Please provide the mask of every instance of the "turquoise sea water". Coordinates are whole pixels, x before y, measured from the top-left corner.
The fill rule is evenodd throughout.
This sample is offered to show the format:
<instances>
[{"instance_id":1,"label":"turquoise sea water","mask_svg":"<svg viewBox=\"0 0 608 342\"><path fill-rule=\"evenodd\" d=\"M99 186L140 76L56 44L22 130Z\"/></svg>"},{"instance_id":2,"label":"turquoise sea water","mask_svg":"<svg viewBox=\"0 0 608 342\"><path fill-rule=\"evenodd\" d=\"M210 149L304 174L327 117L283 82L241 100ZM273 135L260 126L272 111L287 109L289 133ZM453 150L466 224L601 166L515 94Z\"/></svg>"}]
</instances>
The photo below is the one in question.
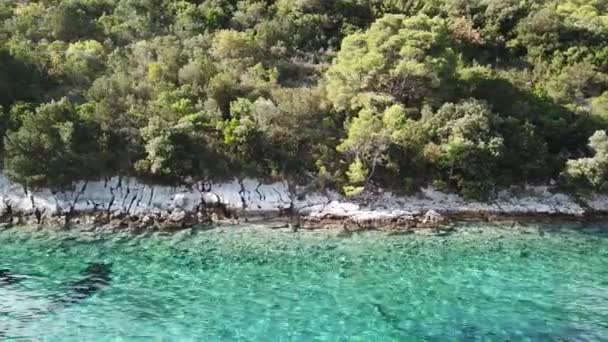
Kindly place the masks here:
<instances>
[{"instance_id":1,"label":"turquoise sea water","mask_svg":"<svg viewBox=\"0 0 608 342\"><path fill-rule=\"evenodd\" d=\"M326 231L293 233L250 226L190 230L177 233L152 233L135 236L127 234L98 234L91 232L37 232L23 228L14 228L0 233L0 269L10 269L14 275L27 277L20 282L0 285L0 340L75 341L464 341L608 341L608 230L597 227L531 226L520 228L468 225L447 236L420 234L392 236L378 231L342 236ZM112 279L108 286L72 302L57 304L56 300L70 292L65 285L82 278L82 271L91 263L106 263L112 266Z\"/></svg>"}]
</instances>

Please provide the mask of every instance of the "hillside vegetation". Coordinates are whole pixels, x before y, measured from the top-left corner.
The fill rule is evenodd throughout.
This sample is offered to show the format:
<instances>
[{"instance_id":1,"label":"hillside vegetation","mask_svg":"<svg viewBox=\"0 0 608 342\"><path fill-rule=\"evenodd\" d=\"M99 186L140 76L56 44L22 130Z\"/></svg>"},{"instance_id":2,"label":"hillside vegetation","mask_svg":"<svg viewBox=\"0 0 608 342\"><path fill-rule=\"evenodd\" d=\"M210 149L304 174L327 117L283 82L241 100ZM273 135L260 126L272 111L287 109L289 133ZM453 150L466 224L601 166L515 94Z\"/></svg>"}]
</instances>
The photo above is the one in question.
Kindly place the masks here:
<instances>
[{"instance_id":1,"label":"hillside vegetation","mask_svg":"<svg viewBox=\"0 0 608 342\"><path fill-rule=\"evenodd\" d=\"M507 185L556 182L565 188L600 191L608 188L608 55L608 0L241 0L24 0L0 2L0 127L3 167L7 176L30 187L65 188L78 179L97 179L112 175L133 175L152 182L181 183L244 175L331 186L353 195L372 184L407 192L427 184L473 197L484 197Z\"/></svg>"}]
</instances>

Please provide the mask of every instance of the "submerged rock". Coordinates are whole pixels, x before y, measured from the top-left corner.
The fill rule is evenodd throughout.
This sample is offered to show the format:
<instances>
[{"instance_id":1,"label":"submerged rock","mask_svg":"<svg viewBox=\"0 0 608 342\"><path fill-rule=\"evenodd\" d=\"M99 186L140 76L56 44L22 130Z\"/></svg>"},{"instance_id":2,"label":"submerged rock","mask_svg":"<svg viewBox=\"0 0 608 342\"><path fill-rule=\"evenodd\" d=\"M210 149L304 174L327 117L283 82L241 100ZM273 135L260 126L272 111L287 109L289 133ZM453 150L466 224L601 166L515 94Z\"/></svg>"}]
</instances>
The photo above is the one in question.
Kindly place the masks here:
<instances>
[{"instance_id":1,"label":"submerged rock","mask_svg":"<svg viewBox=\"0 0 608 342\"><path fill-rule=\"evenodd\" d=\"M56 299L55 303L61 305L74 304L82 301L92 296L101 290L109 286L111 282L112 266L111 264L101 263L90 263L82 273L80 279L66 284L66 290L63 295Z\"/></svg>"},{"instance_id":2,"label":"submerged rock","mask_svg":"<svg viewBox=\"0 0 608 342\"><path fill-rule=\"evenodd\" d=\"M10 270L6 269L0 269L0 286L11 285L16 284L24 280L24 277L22 276L17 275L11 272Z\"/></svg>"}]
</instances>

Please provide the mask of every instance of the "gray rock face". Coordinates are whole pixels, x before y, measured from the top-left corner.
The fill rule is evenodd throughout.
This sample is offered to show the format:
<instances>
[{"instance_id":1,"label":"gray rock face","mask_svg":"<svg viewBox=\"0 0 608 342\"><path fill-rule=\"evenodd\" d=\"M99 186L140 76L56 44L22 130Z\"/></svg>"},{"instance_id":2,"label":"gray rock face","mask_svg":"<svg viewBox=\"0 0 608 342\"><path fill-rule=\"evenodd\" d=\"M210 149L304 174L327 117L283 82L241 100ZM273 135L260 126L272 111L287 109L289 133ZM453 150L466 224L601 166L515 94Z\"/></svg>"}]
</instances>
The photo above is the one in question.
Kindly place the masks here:
<instances>
[{"instance_id":1,"label":"gray rock face","mask_svg":"<svg viewBox=\"0 0 608 342\"><path fill-rule=\"evenodd\" d=\"M265 218L296 214L309 222L347 221L359 226L371 227L381 225L404 226L416 222L427 224L441 224L445 218L454 215L558 215L579 216L596 212L608 212L608 196L594 195L582 200L586 204L584 208L569 195L549 191L547 187L530 187L522 192L502 191L490 203L467 200L457 195L443 193L427 187L414 196L397 196L388 191L378 191L375 195L360 199L349 199L330 191L325 192L293 193L289 189L303 189L289 186L285 181L267 184L255 179L248 178L222 182L209 182L175 187L146 184L134 178L116 177L98 181L76 182L71 190L55 193L44 189L33 192L11 181L0 173L0 221L20 224L25 222L55 224L64 218L67 222L79 216L87 216L83 221L98 224L117 224L122 227L163 227L172 225L182 227L209 221L210 217L235 219L250 217L261 217Z\"/></svg>"},{"instance_id":2,"label":"gray rock face","mask_svg":"<svg viewBox=\"0 0 608 342\"><path fill-rule=\"evenodd\" d=\"M266 184L254 179L244 179L218 183L194 184L190 186L166 186L145 184L133 178L115 177L101 181L76 182L72 190L55 193L45 189L29 193L23 186L12 182L0 173L0 214L10 208L21 214L32 214L36 208L46 215L58 215L62 213L75 212L79 213L106 212L113 219L126 215L157 213L164 211L171 212L176 209L194 213L200 208L220 203L230 210L252 213L261 212L276 212L292 205L292 198L287 183L281 182ZM300 200L294 200L297 208L313 207L327 203L332 195L311 194Z\"/></svg>"}]
</instances>

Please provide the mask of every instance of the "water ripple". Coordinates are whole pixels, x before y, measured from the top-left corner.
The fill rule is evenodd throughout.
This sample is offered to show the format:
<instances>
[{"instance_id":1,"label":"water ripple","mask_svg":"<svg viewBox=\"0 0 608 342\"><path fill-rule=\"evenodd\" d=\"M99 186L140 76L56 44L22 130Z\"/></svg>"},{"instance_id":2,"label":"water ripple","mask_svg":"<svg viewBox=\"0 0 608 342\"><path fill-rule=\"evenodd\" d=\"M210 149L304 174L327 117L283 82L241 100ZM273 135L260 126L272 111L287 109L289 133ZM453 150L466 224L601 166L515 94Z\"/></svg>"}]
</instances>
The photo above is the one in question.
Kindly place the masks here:
<instances>
[{"instance_id":1,"label":"water ripple","mask_svg":"<svg viewBox=\"0 0 608 342\"><path fill-rule=\"evenodd\" d=\"M469 225L448 237L416 234L393 236L372 232L341 238L330 232L309 232L291 233L246 227L232 227L174 235L150 234L146 236L86 234L82 232L34 232L22 227L0 233L0 267L22 277L20 282L0 283L0 339L64 341L162 340L249 341L353 341L421 340L434 341L608 341L608 237L602 229L547 226L527 227L523 230ZM91 264L111 266L111 277L91 276L84 271ZM91 287L81 291L75 284Z\"/></svg>"}]
</instances>

